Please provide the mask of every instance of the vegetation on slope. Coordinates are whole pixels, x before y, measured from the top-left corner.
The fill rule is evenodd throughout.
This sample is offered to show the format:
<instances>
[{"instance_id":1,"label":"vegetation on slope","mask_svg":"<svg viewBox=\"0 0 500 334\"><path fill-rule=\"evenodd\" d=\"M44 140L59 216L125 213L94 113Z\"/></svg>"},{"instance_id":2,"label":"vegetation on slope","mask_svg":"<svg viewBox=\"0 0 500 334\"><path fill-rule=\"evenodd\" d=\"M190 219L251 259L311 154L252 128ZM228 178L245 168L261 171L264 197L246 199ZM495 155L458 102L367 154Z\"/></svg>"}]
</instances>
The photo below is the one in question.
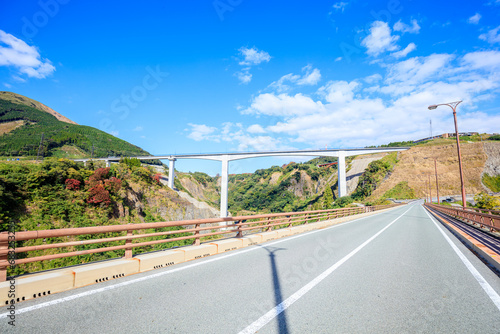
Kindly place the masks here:
<instances>
[{"instance_id":1,"label":"vegetation on slope","mask_svg":"<svg viewBox=\"0 0 500 334\"><path fill-rule=\"evenodd\" d=\"M172 191L163 187L158 181L157 175L149 168L126 163L114 164L109 168L100 168L86 167L69 160L46 159L42 164L23 162L0 162L0 231L6 231L10 223L14 223L16 231L94 226L174 220L170 215L183 210L186 204ZM10 270L9 275L60 267L110 258L123 256L124 250L112 252L92 254L22 265ZM90 236L85 235L68 238L56 238L45 240L33 240L17 242L17 247L38 245L44 243L84 240ZM158 244L133 251L137 253L167 248L188 243L190 241L180 241L166 244ZM98 244L70 247L63 251L75 251L124 244L118 241L104 244ZM56 250L47 250L18 254L20 258L53 254ZM107 233L106 237L123 236L123 233ZM150 237L139 241L155 240L163 237ZM181 232L170 237L182 236ZM157 231L168 231L168 227Z\"/></svg>"},{"instance_id":2,"label":"vegetation on slope","mask_svg":"<svg viewBox=\"0 0 500 334\"><path fill-rule=\"evenodd\" d=\"M44 137L40 153L43 157L60 156L64 154L61 148L69 146L74 147L73 155L82 155L89 158L93 149L94 157L150 155L149 153L138 147L95 128L62 122L52 115L29 106L14 103L0 99L0 124L6 124L21 121L25 124L16 127L11 131L0 136L0 156L14 157L21 156L37 157L43 132Z\"/></svg>"},{"instance_id":3,"label":"vegetation on slope","mask_svg":"<svg viewBox=\"0 0 500 334\"><path fill-rule=\"evenodd\" d=\"M483 173L482 180L483 184L488 187L491 191L496 192L500 192L500 175L494 176L490 176L489 174L485 173L484 175Z\"/></svg>"}]
</instances>

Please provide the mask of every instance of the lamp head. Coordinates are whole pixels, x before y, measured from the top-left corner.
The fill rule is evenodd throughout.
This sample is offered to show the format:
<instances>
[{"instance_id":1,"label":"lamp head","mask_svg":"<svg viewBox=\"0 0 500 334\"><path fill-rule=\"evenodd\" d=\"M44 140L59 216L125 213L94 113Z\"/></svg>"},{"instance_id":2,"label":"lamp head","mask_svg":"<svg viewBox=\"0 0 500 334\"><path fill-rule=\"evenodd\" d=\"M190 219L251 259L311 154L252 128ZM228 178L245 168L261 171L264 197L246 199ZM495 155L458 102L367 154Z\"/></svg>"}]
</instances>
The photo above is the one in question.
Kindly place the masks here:
<instances>
[{"instance_id":1,"label":"lamp head","mask_svg":"<svg viewBox=\"0 0 500 334\"><path fill-rule=\"evenodd\" d=\"M437 108L437 105L432 105L428 107L429 110L433 110Z\"/></svg>"}]
</instances>

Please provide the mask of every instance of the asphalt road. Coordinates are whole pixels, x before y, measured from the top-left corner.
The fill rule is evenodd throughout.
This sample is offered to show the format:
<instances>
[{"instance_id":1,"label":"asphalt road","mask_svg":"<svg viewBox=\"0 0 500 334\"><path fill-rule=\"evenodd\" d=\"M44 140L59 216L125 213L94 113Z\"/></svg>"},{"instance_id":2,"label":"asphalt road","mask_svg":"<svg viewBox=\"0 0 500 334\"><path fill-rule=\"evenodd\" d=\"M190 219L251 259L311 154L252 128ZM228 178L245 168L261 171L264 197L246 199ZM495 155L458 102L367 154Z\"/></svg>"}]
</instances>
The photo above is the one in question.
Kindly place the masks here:
<instances>
[{"instance_id":1,"label":"asphalt road","mask_svg":"<svg viewBox=\"0 0 500 334\"><path fill-rule=\"evenodd\" d=\"M15 328L9 325L4 308L0 308L0 333L255 333L395 333L500 333L500 278L487 267L440 225L435 223L419 204L412 204L362 219L236 251L49 296L17 304Z\"/></svg>"}]
</instances>

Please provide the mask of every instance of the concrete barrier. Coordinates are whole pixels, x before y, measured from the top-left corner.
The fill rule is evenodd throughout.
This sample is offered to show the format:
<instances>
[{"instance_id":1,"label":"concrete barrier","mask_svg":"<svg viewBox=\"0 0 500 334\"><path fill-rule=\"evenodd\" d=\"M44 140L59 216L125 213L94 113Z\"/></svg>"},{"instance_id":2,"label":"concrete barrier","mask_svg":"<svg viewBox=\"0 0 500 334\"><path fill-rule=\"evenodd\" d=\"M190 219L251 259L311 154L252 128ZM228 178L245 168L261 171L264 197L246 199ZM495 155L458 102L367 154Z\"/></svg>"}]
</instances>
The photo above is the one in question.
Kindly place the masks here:
<instances>
[{"instance_id":1,"label":"concrete barrier","mask_svg":"<svg viewBox=\"0 0 500 334\"><path fill-rule=\"evenodd\" d=\"M212 242L209 244L217 246L217 253L223 253L229 251L238 249L243 247L243 241L240 239L227 239L223 240L220 240Z\"/></svg>"},{"instance_id":2,"label":"concrete barrier","mask_svg":"<svg viewBox=\"0 0 500 334\"><path fill-rule=\"evenodd\" d=\"M278 236L276 232L277 231L269 231L271 232L266 232L255 234L261 236L261 243L262 243L274 240L279 237Z\"/></svg>"},{"instance_id":3,"label":"concrete barrier","mask_svg":"<svg viewBox=\"0 0 500 334\"><path fill-rule=\"evenodd\" d=\"M134 259L121 259L106 261L74 268L73 270L75 274L75 287L81 287L87 285L106 281L122 277L139 272L139 260L132 258Z\"/></svg>"},{"instance_id":4,"label":"concrete barrier","mask_svg":"<svg viewBox=\"0 0 500 334\"><path fill-rule=\"evenodd\" d=\"M138 255L131 259L118 259L60 269L22 276L15 279L15 287L16 301L23 301L96 283L103 282L133 274L205 257L232 250L257 244L338 224L342 222L360 218L390 210L386 209L380 211L367 213L314 223L306 224L284 229L248 235L243 237L214 241L197 246L189 246L171 250ZM0 283L0 307L5 305L13 297L9 297L11 282L7 281Z\"/></svg>"},{"instance_id":5,"label":"concrete barrier","mask_svg":"<svg viewBox=\"0 0 500 334\"><path fill-rule=\"evenodd\" d=\"M258 235L249 235L241 238L239 238L242 242L242 247L245 247L255 245L262 242L262 236Z\"/></svg>"},{"instance_id":6,"label":"concrete barrier","mask_svg":"<svg viewBox=\"0 0 500 334\"><path fill-rule=\"evenodd\" d=\"M32 275L28 275L22 278L23 279L18 278L0 283L0 301L2 306L7 305L9 300L10 300L14 297L15 301L18 302L52 294L72 289L74 285L74 274L72 270L64 269L65 270L50 271ZM10 288L12 284L14 284L14 289Z\"/></svg>"},{"instance_id":7,"label":"concrete barrier","mask_svg":"<svg viewBox=\"0 0 500 334\"><path fill-rule=\"evenodd\" d=\"M286 237L292 235L291 233L291 229L287 229L289 228L285 229L282 229L274 231L277 233L277 238L281 238Z\"/></svg>"},{"instance_id":8,"label":"concrete barrier","mask_svg":"<svg viewBox=\"0 0 500 334\"><path fill-rule=\"evenodd\" d=\"M141 254L136 256L133 258L139 261L139 271L142 272L165 267L184 262L185 260L185 256L184 252L175 250L164 250L166 251L153 252L155 253Z\"/></svg>"},{"instance_id":9,"label":"concrete barrier","mask_svg":"<svg viewBox=\"0 0 500 334\"><path fill-rule=\"evenodd\" d=\"M193 246L183 247L176 250L176 251L180 251L184 252L185 257L185 261L188 261L197 259L217 254L217 247L216 245L208 244L201 244L203 245Z\"/></svg>"}]
</instances>

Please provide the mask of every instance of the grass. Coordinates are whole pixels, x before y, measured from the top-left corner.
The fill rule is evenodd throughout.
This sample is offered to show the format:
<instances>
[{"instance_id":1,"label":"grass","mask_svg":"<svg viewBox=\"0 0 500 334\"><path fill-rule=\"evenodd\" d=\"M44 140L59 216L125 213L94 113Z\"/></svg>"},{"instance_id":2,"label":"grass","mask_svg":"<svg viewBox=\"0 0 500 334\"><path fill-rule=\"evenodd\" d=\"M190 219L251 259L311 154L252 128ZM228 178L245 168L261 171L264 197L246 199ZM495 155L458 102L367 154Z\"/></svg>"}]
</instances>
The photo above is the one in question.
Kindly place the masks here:
<instances>
[{"instance_id":1,"label":"grass","mask_svg":"<svg viewBox=\"0 0 500 334\"><path fill-rule=\"evenodd\" d=\"M383 198L402 199L415 199L417 198L413 189L408 186L408 181L404 181L399 183L391 189L385 192L383 196L382 195Z\"/></svg>"},{"instance_id":2,"label":"grass","mask_svg":"<svg viewBox=\"0 0 500 334\"><path fill-rule=\"evenodd\" d=\"M496 192L500 192L500 175L494 176L490 176L489 174L485 173L482 178L482 183L488 187L491 191Z\"/></svg>"}]
</instances>

